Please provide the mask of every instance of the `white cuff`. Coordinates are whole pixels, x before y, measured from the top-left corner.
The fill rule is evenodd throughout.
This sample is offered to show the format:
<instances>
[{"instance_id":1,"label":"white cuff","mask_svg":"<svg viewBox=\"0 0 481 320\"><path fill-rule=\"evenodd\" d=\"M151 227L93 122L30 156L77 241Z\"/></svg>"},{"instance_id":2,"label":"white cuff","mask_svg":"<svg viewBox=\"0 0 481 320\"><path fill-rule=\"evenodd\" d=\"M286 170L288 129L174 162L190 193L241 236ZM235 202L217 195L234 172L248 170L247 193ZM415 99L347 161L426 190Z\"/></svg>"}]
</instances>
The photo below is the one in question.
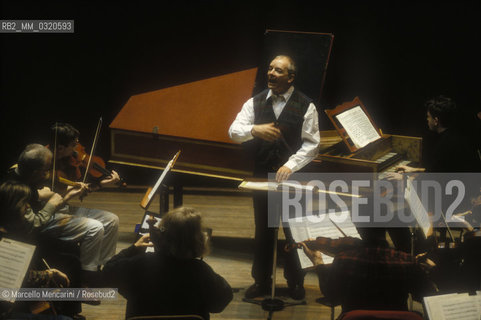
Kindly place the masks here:
<instances>
[{"instance_id":1,"label":"white cuff","mask_svg":"<svg viewBox=\"0 0 481 320\"><path fill-rule=\"evenodd\" d=\"M286 162L283 166L284 166L288 168L293 172L294 172L298 170L297 165L294 161L290 160Z\"/></svg>"}]
</instances>

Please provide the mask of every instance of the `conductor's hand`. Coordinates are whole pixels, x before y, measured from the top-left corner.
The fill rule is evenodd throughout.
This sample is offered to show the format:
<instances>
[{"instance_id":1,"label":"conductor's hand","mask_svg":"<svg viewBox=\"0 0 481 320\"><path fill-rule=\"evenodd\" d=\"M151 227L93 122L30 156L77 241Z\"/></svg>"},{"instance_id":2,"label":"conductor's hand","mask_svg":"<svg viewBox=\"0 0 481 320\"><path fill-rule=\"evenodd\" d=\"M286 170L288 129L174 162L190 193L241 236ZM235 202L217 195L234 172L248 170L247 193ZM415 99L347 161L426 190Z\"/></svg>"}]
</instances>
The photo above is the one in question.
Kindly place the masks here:
<instances>
[{"instance_id":1,"label":"conductor's hand","mask_svg":"<svg viewBox=\"0 0 481 320\"><path fill-rule=\"evenodd\" d=\"M322 257L321 252L316 250L312 250L307 246L305 242L301 242L300 241L299 246L300 244L304 252L314 265L323 265L324 263Z\"/></svg>"},{"instance_id":2,"label":"conductor's hand","mask_svg":"<svg viewBox=\"0 0 481 320\"><path fill-rule=\"evenodd\" d=\"M292 170L285 166L283 166L279 168L276 174L276 181L279 183L283 181L287 180L292 173Z\"/></svg>"},{"instance_id":3,"label":"conductor's hand","mask_svg":"<svg viewBox=\"0 0 481 320\"><path fill-rule=\"evenodd\" d=\"M150 240L150 234L145 234L134 243L134 246L137 248L141 248L145 249L149 247L153 247L153 243Z\"/></svg>"},{"instance_id":4,"label":"conductor's hand","mask_svg":"<svg viewBox=\"0 0 481 320\"><path fill-rule=\"evenodd\" d=\"M253 136L267 141L272 142L276 140L280 137L281 133L281 131L277 128L273 122L272 123L264 124L254 125L251 131L251 133Z\"/></svg>"}]
</instances>

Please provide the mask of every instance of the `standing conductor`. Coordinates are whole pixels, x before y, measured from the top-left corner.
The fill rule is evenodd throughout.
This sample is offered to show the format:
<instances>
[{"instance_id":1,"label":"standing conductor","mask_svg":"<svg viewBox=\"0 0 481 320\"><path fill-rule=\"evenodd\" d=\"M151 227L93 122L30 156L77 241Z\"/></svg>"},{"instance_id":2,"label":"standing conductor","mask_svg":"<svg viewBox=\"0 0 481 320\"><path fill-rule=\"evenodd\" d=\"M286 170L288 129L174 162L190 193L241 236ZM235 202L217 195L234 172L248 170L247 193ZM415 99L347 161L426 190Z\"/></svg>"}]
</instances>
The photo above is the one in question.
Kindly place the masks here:
<instances>
[{"instance_id":1,"label":"standing conductor","mask_svg":"<svg viewBox=\"0 0 481 320\"><path fill-rule=\"evenodd\" d=\"M296 67L293 59L288 56L281 55L274 58L270 64L267 72L268 88L250 99L245 103L229 129L229 135L234 141L250 145L254 159L254 177L267 178L268 172L275 172L277 182L288 179L291 174L301 169L317 155L320 140L317 111L311 99L292 86L296 76ZM252 273L255 283L246 290L245 297L252 298L268 294L271 284L274 237L274 228L268 228L268 205L266 192L255 192L253 197L254 203L255 225L255 249ZM303 286L304 274L301 270L296 252L292 250L287 256L284 274L288 284L290 296L294 299L300 300L305 298L305 291ZM289 230L284 229L287 241L293 240Z\"/></svg>"}]
</instances>

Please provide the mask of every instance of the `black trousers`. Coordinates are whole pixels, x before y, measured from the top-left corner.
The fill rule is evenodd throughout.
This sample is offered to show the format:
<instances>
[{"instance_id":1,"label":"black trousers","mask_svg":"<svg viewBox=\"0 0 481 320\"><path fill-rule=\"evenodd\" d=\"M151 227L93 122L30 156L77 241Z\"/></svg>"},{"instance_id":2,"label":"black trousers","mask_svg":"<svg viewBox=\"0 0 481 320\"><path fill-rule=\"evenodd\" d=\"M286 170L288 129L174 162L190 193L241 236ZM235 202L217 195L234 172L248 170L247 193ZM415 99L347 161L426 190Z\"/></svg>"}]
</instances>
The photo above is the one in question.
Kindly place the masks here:
<instances>
[{"instance_id":1,"label":"black trousers","mask_svg":"<svg viewBox=\"0 0 481 320\"><path fill-rule=\"evenodd\" d=\"M268 226L269 221L268 196L267 192L260 192L254 192L253 198L255 221L255 240L254 259L252 269L252 276L256 283L265 284L271 284L274 245L275 237L275 228ZM280 251L285 255L284 277L287 281L289 286L299 285L303 285L305 273L301 268L298 256L296 250L285 253L282 247ZM289 228L283 228L283 230L288 244L294 242ZM276 215L271 212L269 214ZM270 209L275 211L275 208Z\"/></svg>"}]
</instances>

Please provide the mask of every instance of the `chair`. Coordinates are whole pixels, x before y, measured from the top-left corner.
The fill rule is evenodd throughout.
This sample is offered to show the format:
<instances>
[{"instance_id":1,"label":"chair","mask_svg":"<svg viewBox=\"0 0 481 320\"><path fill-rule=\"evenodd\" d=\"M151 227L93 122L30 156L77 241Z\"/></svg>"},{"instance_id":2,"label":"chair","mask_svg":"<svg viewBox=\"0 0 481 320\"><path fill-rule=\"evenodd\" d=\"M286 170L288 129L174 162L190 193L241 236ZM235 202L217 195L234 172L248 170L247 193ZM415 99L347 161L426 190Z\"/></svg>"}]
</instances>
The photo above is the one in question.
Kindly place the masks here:
<instances>
[{"instance_id":1,"label":"chair","mask_svg":"<svg viewBox=\"0 0 481 320\"><path fill-rule=\"evenodd\" d=\"M136 316L130 317L126 320L154 320L158 319L159 320L164 319L168 319L189 320L204 320L203 316L197 315L156 315L154 316Z\"/></svg>"},{"instance_id":2,"label":"chair","mask_svg":"<svg viewBox=\"0 0 481 320\"><path fill-rule=\"evenodd\" d=\"M339 304L332 303L327 297L321 297L314 300L318 303L326 306L330 308L331 313L330 314L330 319L333 320L334 320L335 314L335 307L339 305Z\"/></svg>"},{"instance_id":3,"label":"chair","mask_svg":"<svg viewBox=\"0 0 481 320\"><path fill-rule=\"evenodd\" d=\"M376 310L353 310L348 312L341 315L338 320L424 320L419 314L413 312L405 311Z\"/></svg>"}]
</instances>

